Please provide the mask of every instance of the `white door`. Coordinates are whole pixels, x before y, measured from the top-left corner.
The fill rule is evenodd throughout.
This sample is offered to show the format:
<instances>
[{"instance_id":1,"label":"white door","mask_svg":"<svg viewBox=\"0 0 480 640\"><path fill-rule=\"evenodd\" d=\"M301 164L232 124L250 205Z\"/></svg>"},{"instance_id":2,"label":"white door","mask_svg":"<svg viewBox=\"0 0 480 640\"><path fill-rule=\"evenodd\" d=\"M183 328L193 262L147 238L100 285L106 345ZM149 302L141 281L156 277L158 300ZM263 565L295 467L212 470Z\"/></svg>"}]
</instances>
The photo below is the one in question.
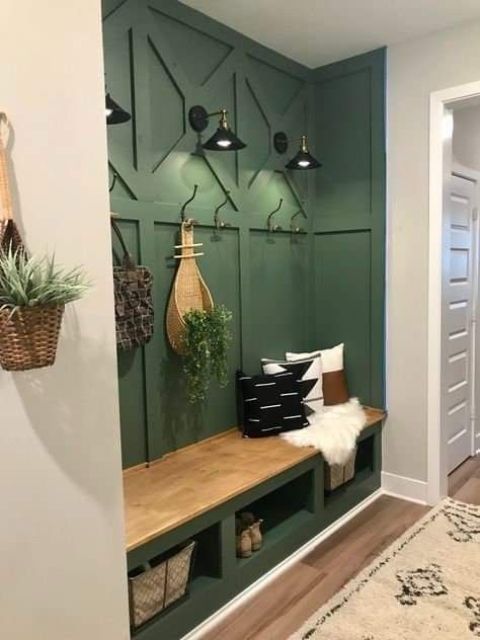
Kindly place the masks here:
<instances>
[{"instance_id":1,"label":"white door","mask_svg":"<svg viewBox=\"0 0 480 640\"><path fill-rule=\"evenodd\" d=\"M476 220L477 215L476 202L477 184L472 180L452 173L445 195L444 245L443 308L444 312L443 323L442 402L442 432L448 443L448 469L449 473L472 454L473 432L473 399L472 392L474 385L472 378L474 371L474 318L476 267L474 260Z\"/></svg>"}]
</instances>

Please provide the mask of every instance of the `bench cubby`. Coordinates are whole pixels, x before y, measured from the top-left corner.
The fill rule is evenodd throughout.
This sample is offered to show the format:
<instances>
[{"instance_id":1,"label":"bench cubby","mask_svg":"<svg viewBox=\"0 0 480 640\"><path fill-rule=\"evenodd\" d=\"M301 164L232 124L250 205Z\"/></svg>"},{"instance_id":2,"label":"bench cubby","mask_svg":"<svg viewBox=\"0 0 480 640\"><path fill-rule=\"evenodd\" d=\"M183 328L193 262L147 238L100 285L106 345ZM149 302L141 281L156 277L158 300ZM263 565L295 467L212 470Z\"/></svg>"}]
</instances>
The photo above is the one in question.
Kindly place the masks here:
<instances>
[{"instance_id":1,"label":"bench cubby","mask_svg":"<svg viewBox=\"0 0 480 640\"><path fill-rule=\"evenodd\" d=\"M125 472L125 488L128 565L130 569L184 541L192 539L198 543L189 596L140 629L135 635L136 640L178 640L244 589L271 569L380 487L382 410L367 410L369 421L359 438L355 479L329 493L324 491L324 460L318 452L310 448L296 448L277 438L245 439L235 430L178 451L148 467ZM250 511L263 519L264 542L262 548L247 559L237 559L235 548L235 515L242 511Z\"/></svg>"},{"instance_id":2,"label":"bench cubby","mask_svg":"<svg viewBox=\"0 0 480 640\"><path fill-rule=\"evenodd\" d=\"M258 518L262 519L263 546L260 550L247 559L237 558L239 565L256 560L260 554L289 536L292 531L297 529L314 518L314 470L310 470L286 483L247 506L240 511L250 511Z\"/></svg>"}]
</instances>

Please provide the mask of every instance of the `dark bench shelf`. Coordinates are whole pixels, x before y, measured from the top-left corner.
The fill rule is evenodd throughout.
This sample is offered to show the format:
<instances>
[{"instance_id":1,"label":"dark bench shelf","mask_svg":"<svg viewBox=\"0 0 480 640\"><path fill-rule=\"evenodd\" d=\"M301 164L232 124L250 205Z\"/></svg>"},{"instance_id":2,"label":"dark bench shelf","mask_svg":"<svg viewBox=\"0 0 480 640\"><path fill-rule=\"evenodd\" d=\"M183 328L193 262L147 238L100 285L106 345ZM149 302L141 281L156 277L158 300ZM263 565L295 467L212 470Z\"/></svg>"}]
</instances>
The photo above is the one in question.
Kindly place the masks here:
<instances>
[{"instance_id":1,"label":"dark bench shelf","mask_svg":"<svg viewBox=\"0 0 480 640\"><path fill-rule=\"evenodd\" d=\"M367 409L368 423L360 436L355 478L347 484L331 492L324 492L324 462L322 456L312 448L298 449L277 438L246 440L235 430L175 452L150 467L125 471L124 477L128 568L132 569L187 539L196 539L198 546L189 596L145 625L133 636L139 640L178 640L244 589L380 487L381 453L381 428L385 413L379 410ZM264 545L248 559L237 559L235 548L235 513L247 509L264 519Z\"/></svg>"}]
</instances>

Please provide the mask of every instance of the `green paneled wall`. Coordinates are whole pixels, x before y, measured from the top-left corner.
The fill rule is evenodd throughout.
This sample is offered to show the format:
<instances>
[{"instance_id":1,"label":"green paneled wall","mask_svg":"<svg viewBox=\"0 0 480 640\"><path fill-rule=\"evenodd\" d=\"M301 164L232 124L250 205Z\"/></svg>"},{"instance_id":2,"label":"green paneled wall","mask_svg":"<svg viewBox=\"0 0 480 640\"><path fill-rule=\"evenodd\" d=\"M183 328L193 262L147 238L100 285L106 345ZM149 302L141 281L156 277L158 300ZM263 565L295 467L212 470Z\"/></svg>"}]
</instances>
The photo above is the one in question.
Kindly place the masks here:
<instances>
[{"instance_id":1,"label":"green paneled wall","mask_svg":"<svg viewBox=\"0 0 480 640\"><path fill-rule=\"evenodd\" d=\"M318 145L322 152L324 167L315 173L314 202L316 332L319 337L329 343L345 340L350 390L365 402L380 407L384 406L384 297L385 275L385 148L384 103L385 86L384 51L380 50L317 69L312 75L314 86L314 124Z\"/></svg>"},{"instance_id":2,"label":"green paneled wall","mask_svg":"<svg viewBox=\"0 0 480 640\"><path fill-rule=\"evenodd\" d=\"M113 97L133 114L132 122L108 128L110 167L119 174L111 201L132 252L153 270L155 281L156 334L150 344L134 353L119 355L120 396L124 466L132 466L236 425L234 384L220 391L214 383L204 405L188 404L181 360L171 351L165 337L164 316L175 267L172 257L180 216L180 207L198 183L198 196L187 213L199 221L194 237L204 244L205 255L198 263L217 303L223 303L233 311L233 341L230 358L231 376L238 367L257 372L260 358L282 356L285 350L306 350L345 340L351 390L366 402L382 404L383 366L383 132L383 52L376 53L315 71L308 70L173 0L104 0L104 37L107 86ZM249 147L239 153L202 153L187 120L188 108L197 103L212 111L226 106L232 123ZM313 152L324 162L324 168L314 173L285 172L286 158L273 150L272 135L280 129L295 138L308 131ZM220 215L231 227L216 233L213 227L213 214L228 192L230 200ZM290 217L304 205L309 220L298 220L306 232L294 235L289 232ZM266 228L267 217L282 197L284 202L275 219L284 229L271 235ZM206 135L213 133L216 123L213 118Z\"/></svg>"}]
</instances>

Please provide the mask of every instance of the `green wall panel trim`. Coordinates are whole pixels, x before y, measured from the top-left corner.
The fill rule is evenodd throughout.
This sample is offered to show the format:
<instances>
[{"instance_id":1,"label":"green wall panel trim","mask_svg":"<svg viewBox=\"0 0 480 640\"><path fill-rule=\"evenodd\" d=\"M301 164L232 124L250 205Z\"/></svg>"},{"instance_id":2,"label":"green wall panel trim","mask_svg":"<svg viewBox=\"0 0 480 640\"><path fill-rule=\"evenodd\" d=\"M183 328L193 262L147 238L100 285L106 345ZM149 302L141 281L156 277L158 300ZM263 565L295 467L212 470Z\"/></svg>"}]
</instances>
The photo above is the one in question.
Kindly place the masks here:
<instances>
[{"instance_id":1,"label":"green wall panel trim","mask_svg":"<svg viewBox=\"0 0 480 640\"><path fill-rule=\"evenodd\" d=\"M234 337L230 359L231 374L239 366L250 372L258 371L262 356L282 356L287 349L309 350L330 345L333 340L346 340L351 391L372 404L383 406L384 220L385 213L384 128L384 52L380 50L312 71L299 65L174 0L104 0L104 37L107 89L133 116L131 123L108 128L110 168L119 174L110 202L128 232L128 244L155 275L156 332L152 342L135 354L120 354L119 366L124 467L160 457L165 453L227 429L236 423L233 383L221 391L213 384L206 405L194 407L186 401L181 359L171 352L165 337L164 317L173 275L173 247L181 206L198 183L198 196L186 213L197 219L196 239L204 242L205 256L198 262L216 301L225 303L234 312ZM192 104L204 104L208 109L229 108L231 122L249 145L243 152L230 154L202 152L186 118ZM272 147L272 134L283 129L292 139L308 131L312 151L325 165L318 172L287 172L283 167L294 147L281 156ZM231 227L217 234L213 228L213 212L229 192L229 201L220 214ZM307 233L294 236L289 232L291 216L303 206L309 219L296 218ZM272 235L266 231L267 216L283 198L283 204L274 221L284 229ZM351 243L355 268L351 273L345 252ZM211 135L217 125L213 118L206 135Z\"/></svg>"}]
</instances>

